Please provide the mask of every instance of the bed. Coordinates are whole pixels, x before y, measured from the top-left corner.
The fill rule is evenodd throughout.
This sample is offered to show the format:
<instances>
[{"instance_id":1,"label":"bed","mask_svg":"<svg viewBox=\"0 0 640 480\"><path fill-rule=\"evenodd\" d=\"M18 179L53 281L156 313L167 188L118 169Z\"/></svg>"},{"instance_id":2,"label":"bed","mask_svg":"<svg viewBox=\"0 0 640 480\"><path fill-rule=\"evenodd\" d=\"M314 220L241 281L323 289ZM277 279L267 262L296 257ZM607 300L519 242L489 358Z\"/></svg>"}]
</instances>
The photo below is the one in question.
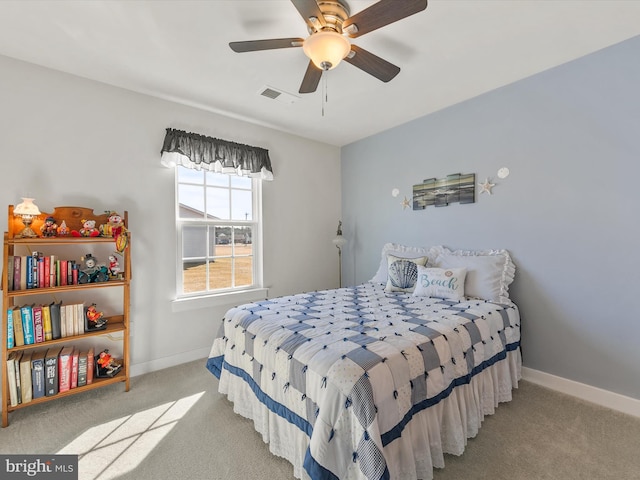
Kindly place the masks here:
<instances>
[{"instance_id":1,"label":"bed","mask_svg":"<svg viewBox=\"0 0 640 480\"><path fill-rule=\"evenodd\" d=\"M294 477L308 479L432 479L434 468L444 468L444 453L462 455L468 438L476 436L485 415L493 414L499 403L508 401L521 376L520 318L517 306L508 298L508 288L516 270L506 250L476 251L453 251L443 247L410 247L389 243L383 247L380 265L372 280L353 287L305 293L261 301L232 308L226 313L212 346L206 367L219 379L219 389L234 405L234 412L252 420L273 454L286 458L293 466Z\"/></svg>"}]
</instances>

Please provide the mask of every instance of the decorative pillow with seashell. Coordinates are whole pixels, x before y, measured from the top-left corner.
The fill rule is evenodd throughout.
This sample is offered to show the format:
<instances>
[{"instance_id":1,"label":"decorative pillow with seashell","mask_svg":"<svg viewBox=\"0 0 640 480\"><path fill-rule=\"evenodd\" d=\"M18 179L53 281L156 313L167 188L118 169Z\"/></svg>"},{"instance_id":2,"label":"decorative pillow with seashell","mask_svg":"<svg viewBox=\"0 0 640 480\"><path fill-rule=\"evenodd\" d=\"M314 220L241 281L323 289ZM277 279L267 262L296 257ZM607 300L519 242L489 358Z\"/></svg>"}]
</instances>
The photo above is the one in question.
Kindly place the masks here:
<instances>
[{"instance_id":1,"label":"decorative pillow with seashell","mask_svg":"<svg viewBox=\"0 0 640 480\"><path fill-rule=\"evenodd\" d=\"M416 259L422 257L428 257L428 263L433 264L436 257L442 250L443 246L424 246L420 247L414 246L410 246L394 243L386 243L382 248L380 260L378 268L373 278L371 278L370 282L386 284L388 281L388 256L391 255L398 257L410 259Z\"/></svg>"},{"instance_id":2,"label":"decorative pillow with seashell","mask_svg":"<svg viewBox=\"0 0 640 480\"><path fill-rule=\"evenodd\" d=\"M418 266L426 266L428 260L427 256L415 258L407 258L397 257L393 255L387 255L388 269L388 277L384 292L406 292L410 293L414 290L418 276Z\"/></svg>"}]
</instances>

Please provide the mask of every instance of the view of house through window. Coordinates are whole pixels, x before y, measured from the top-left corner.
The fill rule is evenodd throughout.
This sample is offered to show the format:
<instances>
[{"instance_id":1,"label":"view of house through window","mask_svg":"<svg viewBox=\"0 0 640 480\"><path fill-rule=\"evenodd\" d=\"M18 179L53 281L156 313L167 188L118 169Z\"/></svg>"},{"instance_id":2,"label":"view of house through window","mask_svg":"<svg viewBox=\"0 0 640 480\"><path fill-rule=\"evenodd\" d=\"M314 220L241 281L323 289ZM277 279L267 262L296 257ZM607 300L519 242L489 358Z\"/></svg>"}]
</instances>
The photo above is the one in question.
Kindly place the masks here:
<instances>
[{"instance_id":1,"label":"view of house through window","mask_svg":"<svg viewBox=\"0 0 640 480\"><path fill-rule=\"evenodd\" d=\"M177 166L177 186L178 226L181 255L181 284L178 290L182 296L191 296L250 288L256 285L256 246L259 217L255 195L258 181L250 178L190 169L182 166Z\"/></svg>"}]
</instances>

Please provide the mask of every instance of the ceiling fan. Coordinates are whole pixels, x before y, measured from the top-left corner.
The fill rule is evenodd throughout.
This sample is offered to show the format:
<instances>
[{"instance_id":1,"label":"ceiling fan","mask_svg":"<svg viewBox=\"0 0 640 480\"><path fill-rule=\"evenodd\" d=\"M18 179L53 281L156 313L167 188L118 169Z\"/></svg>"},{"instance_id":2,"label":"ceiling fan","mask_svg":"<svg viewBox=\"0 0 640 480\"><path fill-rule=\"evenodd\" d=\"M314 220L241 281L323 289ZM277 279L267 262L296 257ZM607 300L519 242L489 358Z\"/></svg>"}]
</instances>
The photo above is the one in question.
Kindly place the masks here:
<instances>
[{"instance_id":1,"label":"ceiling fan","mask_svg":"<svg viewBox=\"0 0 640 480\"><path fill-rule=\"evenodd\" d=\"M233 51L239 53L264 50L301 47L310 60L298 93L311 93L316 91L323 72L335 68L342 59L384 82L388 82L399 73L400 68L360 47L353 44L345 37L355 38L424 10L427 6L427 0L381 0L351 17L347 3L343 0L291 0L306 23L310 34L307 38L287 38L232 42L228 44Z\"/></svg>"}]
</instances>

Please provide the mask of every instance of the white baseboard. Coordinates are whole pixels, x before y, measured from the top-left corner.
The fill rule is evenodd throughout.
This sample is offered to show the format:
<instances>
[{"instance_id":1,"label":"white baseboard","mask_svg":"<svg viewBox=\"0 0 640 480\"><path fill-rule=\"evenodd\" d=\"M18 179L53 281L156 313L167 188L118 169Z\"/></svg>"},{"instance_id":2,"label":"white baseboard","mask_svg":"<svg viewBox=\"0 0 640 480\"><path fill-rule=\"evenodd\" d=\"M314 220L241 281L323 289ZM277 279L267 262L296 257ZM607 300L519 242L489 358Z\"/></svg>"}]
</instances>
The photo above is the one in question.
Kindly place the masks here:
<instances>
[{"instance_id":1,"label":"white baseboard","mask_svg":"<svg viewBox=\"0 0 640 480\"><path fill-rule=\"evenodd\" d=\"M175 366L192 361L200 359L203 359L203 367L210 352L210 348L204 348L202 349L190 351L175 355L154 360L147 362L131 365L131 370L130 374L132 377Z\"/></svg>"},{"instance_id":2,"label":"white baseboard","mask_svg":"<svg viewBox=\"0 0 640 480\"><path fill-rule=\"evenodd\" d=\"M579 398L586 401L630 415L640 418L640 400L588 385L529 368L523 366L522 371L522 379L556 391Z\"/></svg>"}]
</instances>

